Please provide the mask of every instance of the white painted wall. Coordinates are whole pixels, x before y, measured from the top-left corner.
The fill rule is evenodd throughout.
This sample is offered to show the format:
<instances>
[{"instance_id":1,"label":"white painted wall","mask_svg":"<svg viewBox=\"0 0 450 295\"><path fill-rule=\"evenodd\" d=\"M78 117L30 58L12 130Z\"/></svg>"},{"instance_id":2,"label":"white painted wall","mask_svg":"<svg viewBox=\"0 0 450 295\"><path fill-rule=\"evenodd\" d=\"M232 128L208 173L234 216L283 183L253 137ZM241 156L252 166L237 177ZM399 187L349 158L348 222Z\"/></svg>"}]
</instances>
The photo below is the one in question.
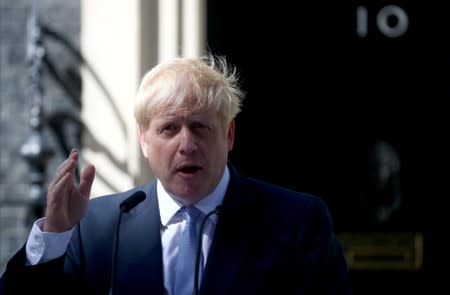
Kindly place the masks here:
<instances>
[{"instance_id":1,"label":"white painted wall","mask_svg":"<svg viewBox=\"0 0 450 295\"><path fill-rule=\"evenodd\" d=\"M92 191L92 197L122 191L141 183L148 182L153 176L141 153L138 141L137 128L133 113L134 98L141 78L148 70L158 62L178 55L191 56L200 56L206 47L205 30L205 0L81 0L81 46L83 54L104 85L111 96L108 96L87 68L83 68L82 119L86 127L83 137L82 165L88 162L96 166L97 172Z\"/></svg>"}]
</instances>

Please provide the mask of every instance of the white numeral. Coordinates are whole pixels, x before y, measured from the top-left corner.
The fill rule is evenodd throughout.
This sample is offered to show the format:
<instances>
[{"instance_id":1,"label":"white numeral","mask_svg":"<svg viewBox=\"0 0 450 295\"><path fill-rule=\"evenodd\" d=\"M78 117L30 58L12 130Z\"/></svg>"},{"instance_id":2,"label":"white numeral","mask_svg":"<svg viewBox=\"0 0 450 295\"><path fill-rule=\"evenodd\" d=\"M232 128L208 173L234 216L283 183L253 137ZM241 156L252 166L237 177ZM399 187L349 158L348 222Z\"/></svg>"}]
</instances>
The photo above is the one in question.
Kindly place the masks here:
<instances>
[{"instance_id":1,"label":"white numeral","mask_svg":"<svg viewBox=\"0 0 450 295\"><path fill-rule=\"evenodd\" d=\"M396 38L402 36L408 29L409 23L409 19L407 13L400 7L396 5L388 5L381 8L376 15L376 26L379 31L385 36L391 38ZM359 37L363 38L367 37L368 33L368 28L369 24L368 19L368 12L366 7L362 6L358 6L356 10L356 32ZM394 18L396 21L393 25L388 22L389 18Z\"/></svg>"}]
</instances>

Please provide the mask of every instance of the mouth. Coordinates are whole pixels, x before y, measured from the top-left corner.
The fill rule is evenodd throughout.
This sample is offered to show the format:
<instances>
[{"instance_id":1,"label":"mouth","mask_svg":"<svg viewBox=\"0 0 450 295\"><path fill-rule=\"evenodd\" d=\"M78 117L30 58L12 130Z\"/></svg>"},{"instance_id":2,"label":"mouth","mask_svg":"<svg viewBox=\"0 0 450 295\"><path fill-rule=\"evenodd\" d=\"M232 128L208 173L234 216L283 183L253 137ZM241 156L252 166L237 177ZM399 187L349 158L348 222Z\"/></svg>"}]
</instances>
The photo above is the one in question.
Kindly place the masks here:
<instances>
[{"instance_id":1,"label":"mouth","mask_svg":"<svg viewBox=\"0 0 450 295\"><path fill-rule=\"evenodd\" d=\"M179 167L177 170L177 172L179 172L183 174L190 175L194 174L202 169L200 166L194 165L186 165Z\"/></svg>"}]
</instances>

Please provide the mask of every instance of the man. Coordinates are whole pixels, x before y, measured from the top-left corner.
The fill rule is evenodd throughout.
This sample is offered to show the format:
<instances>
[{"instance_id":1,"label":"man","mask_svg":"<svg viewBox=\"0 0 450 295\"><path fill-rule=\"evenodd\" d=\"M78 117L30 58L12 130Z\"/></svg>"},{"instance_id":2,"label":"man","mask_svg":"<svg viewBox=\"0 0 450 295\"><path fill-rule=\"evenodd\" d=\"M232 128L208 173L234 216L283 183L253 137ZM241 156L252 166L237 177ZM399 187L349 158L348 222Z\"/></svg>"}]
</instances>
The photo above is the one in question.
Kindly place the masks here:
<instances>
[{"instance_id":1,"label":"man","mask_svg":"<svg viewBox=\"0 0 450 295\"><path fill-rule=\"evenodd\" d=\"M227 65L225 58L209 56L203 60L179 58L158 65L145 75L138 90L135 111L142 151L155 176L155 180L125 192L89 200L91 186L94 180L95 168L89 164L83 171L79 187L75 186L72 179L79 154L74 149L66 160L61 164L48 188L45 218L37 221L26 244L10 261L0 284L8 293L23 292L25 287L48 293L104 294L111 292L122 294L251 294L350 294L346 262L341 248L333 232L331 219L327 207L320 198L290 190L240 175L228 162L228 154L233 146L236 115L240 112L243 93L238 86L238 78L235 69ZM140 200L134 201L134 196L143 196Z\"/></svg>"}]
</instances>

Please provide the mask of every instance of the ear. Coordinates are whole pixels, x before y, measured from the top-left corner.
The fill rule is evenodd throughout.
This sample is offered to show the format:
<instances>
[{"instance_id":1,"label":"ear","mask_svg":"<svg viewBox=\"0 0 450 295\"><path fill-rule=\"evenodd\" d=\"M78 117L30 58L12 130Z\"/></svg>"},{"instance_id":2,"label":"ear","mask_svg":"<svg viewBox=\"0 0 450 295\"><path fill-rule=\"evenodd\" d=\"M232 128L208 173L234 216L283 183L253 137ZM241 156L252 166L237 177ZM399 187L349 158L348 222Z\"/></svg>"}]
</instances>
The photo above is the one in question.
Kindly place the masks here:
<instances>
[{"instance_id":1,"label":"ear","mask_svg":"<svg viewBox=\"0 0 450 295\"><path fill-rule=\"evenodd\" d=\"M235 120L233 120L229 123L228 128L227 137L228 151L231 151L233 147L234 142L235 126Z\"/></svg>"},{"instance_id":2,"label":"ear","mask_svg":"<svg viewBox=\"0 0 450 295\"><path fill-rule=\"evenodd\" d=\"M141 127L139 127L138 131L139 135L139 139L142 152L144 157L147 158L148 158L148 153L147 149L148 145L146 141L145 132L145 130Z\"/></svg>"}]
</instances>

